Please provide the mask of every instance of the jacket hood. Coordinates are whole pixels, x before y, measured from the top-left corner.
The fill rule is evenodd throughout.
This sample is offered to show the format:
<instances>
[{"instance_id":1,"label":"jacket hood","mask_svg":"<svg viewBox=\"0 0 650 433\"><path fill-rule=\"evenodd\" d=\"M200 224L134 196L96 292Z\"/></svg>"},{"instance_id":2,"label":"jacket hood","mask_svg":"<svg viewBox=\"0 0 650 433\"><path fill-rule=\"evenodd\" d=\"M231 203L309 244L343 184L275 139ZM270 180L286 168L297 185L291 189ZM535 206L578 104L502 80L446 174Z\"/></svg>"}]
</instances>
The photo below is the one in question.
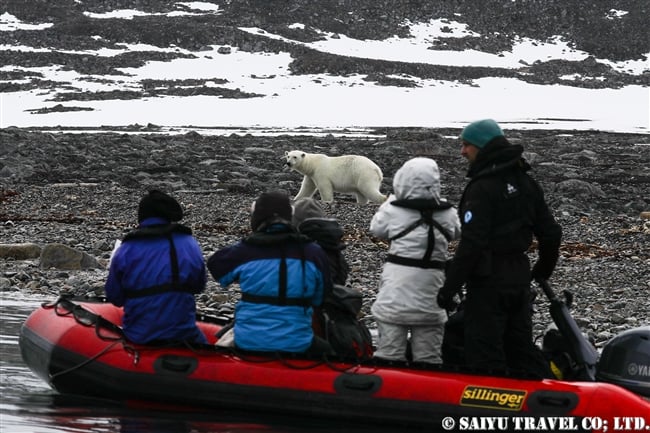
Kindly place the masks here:
<instances>
[{"instance_id":1,"label":"jacket hood","mask_svg":"<svg viewBox=\"0 0 650 433\"><path fill-rule=\"evenodd\" d=\"M433 159L422 157L416 157L405 162L397 171L393 179L393 188L395 196L398 200L413 199L433 199L439 202L441 193L440 174L439 167Z\"/></svg>"},{"instance_id":2,"label":"jacket hood","mask_svg":"<svg viewBox=\"0 0 650 433\"><path fill-rule=\"evenodd\" d=\"M497 172L512 167L517 166L521 167L524 171L528 171L532 167L522 158L523 148L521 145L512 145L504 137L498 137L486 145L486 147L480 150L475 161L470 167L467 174L468 177L472 178Z\"/></svg>"},{"instance_id":3,"label":"jacket hood","mask_svg":"<svg viewBox=\"0 0 650 433\"><path fill-rule=\"evenodd\" d=\"M297 228L304 220L312 218L326 218L325 213L318 201L312 198L301 198L293 202L293 215L292 224Z\"/></svg>"},{"instance_id":4,"label":"jacket hood","mask_svg":"<svg viewBox=\"0 0 650 433\"><path fill-rule=\"evenodd\" d=\"M343 230L339 224L335 219L315 218L308 218L298 225L298 231L302 234L317 242L322 247L327 250L341 250L345 248L345 245L342 240L344 234Z\"/></svg>"}]
</instances>

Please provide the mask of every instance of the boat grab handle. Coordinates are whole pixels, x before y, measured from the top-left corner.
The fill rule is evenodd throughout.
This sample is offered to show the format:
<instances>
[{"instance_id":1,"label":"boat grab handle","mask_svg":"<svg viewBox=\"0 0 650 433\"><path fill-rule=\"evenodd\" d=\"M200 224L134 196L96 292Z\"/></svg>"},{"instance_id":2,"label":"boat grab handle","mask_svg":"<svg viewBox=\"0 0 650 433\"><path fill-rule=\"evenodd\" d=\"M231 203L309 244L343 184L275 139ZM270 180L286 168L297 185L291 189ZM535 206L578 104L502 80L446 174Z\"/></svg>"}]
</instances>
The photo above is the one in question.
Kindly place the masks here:
<instances>
[{"instance_id":1,"label":"boat grab handle","mask_svg":"<svg viewBox=\"0 0 650 433\"><path fill-rule=\"evenodd\" d=\"M365 391L369 390L375 386L375 383L372 381L353 381L346 378L346 379L343 380L343 385L347 388L355 390Z\"/></svg>"},{"instance_id":2,"label":"boat grab handle","mask_svg":"<svg viewBox=\"0 0 650 433\"><path fill-rule=\"evenodd\" d=\"M365 375L345 374L341 374L334 380L334 387L337 393L363 393L372 394L381 388L382 384L382 377L375 375Z\"/></svg>"},{"instance_id":3,"label":"boat grab handle","mask_svg":"<svg viewBox=\"0 0 650 433\"><path fill-rule=\"evenodd\" d=\"M175 373L188 375L194 371L198 365L197 358L172 355L163 355L158 357L154 363L154 369L160 373Z\"/></svg>"},{"instance_id":4,"label":"boat grab handle","mask_svg":"<svg viewBox=\"0 0 650 433\"><path fill-rule=\"evenodd\" d=\"M539 397L538 400L541 404L546 406L563 407L568 407L571 403L571 399L564 397L552 397L548 396L546 397Z\"/></svg>"},{"instance_id":5,"label":"boat grab handle","mask_svg":"<svg viewBox=\"0 0 650 433\"><path fill-rule=\"evenodd\" d=\"M556 415L564 414L568 413L576 407L579 401L579 396L573 392L565 391L540 390L534 392L529 396L528 403L529 408L534 411L549 413Z\"/></svg>"}]
</instances>

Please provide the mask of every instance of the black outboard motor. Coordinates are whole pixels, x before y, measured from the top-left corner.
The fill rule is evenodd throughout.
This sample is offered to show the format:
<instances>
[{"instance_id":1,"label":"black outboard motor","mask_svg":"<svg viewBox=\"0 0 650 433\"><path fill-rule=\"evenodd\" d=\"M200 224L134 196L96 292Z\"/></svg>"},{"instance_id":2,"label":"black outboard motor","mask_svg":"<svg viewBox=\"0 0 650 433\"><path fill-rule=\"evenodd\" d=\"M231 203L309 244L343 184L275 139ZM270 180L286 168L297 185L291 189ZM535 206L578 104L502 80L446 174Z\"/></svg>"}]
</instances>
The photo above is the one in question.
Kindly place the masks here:
<instances>
[{"instance_id":1,"label":"black outboard motor","mask_svg":"<svg viewBox=\"0 0 650 433\"><path fill-rule=\"evenodd\" d=\"M650 325L625 331L611 339L604 347L597 365L596 376L598 381L613 383L645 397L650 398Z\"/></svg>"},{"instance_id":2,"label":"black outboard motor","mask_svg":"<svg viewBox=\"0 0 650 433\"><path fill-rule=\"evenodd\" d=\"M592 381L596 380L596 366L598 359L598 353L594 347L582 333L569 311L572 298L571 292L565 291L565 296L566 302L555 295L548 282L548 281L541 279L536 280L550 301L550 313L553 320L559 331L566 341L568 345L569 354L575 363L576 366L572 375L574 379L584 381Z\"/></svg>"}]
</instances>

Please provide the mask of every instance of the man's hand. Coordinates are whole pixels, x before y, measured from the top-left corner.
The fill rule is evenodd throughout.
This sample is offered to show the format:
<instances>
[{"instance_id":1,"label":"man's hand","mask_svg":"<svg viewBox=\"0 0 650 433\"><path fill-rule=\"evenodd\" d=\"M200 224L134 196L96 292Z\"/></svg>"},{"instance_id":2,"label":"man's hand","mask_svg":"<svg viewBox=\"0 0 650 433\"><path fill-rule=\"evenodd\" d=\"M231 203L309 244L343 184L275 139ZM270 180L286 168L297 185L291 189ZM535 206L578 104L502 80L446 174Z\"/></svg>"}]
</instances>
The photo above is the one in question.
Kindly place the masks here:
<instances>
[{"instance_id":1,"label":"man's hand","mask_svg":"<svg viewBox=\"0 0 650 433\"><path fill-rule=\"evenodd\" d=\"M445 310L450 313L457 309L458 303L454 298L455 294L449 294L441 290L437 296L437 302L439 307Z\"/></svg>"}]
</instances>

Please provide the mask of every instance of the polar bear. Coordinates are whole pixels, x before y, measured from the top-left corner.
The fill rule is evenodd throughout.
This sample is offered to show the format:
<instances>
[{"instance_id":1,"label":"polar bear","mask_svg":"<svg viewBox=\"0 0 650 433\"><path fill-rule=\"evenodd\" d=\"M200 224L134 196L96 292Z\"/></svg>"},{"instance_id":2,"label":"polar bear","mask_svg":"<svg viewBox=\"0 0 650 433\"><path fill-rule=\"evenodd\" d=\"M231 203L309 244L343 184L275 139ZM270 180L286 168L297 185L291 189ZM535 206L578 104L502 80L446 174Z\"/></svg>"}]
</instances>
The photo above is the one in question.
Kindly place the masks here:
<instances>
[{"instance_id":1,"label":"polar bear","mask_svg":"<svg viewBox=\"0 0 650 433\"><path fill-rule=\"evenodd\" d=\"M381 204L386 198L379 190L383 177L382 171L376 164L366 157L358 155L347 155L332 157L322 154L309 153L298 150L293 150L285 153L287 167L304 175L300 190L293 200L313 196L318 189L322 201L332 202L334 192L355 194L357 203L364 204L370 201Z\"/></svg>"}]
</instances>

